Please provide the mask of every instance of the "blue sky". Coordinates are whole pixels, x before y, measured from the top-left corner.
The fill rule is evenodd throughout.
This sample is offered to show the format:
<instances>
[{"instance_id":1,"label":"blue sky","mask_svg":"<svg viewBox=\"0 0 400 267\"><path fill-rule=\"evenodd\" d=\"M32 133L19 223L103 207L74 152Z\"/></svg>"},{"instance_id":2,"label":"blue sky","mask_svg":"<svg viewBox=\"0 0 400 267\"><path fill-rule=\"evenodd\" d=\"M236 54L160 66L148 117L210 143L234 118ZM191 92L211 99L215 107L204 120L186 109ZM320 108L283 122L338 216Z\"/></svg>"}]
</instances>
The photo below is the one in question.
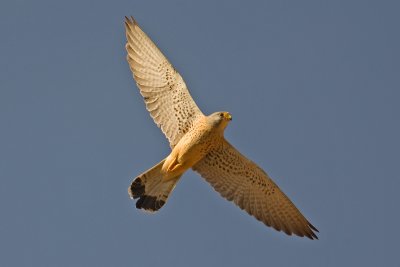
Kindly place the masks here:
<instances>
[{"instance_id":1,"label":"blue sky","mask_svg":"<svg viewBox=\"0 0 400 267\"><path fill-rule=\"evenodd\" d=\"M0 266L347 266L398 266L399 184L400 45L398 3L394 1L120 1L7 1L0 2L0 182ZM235 118L226 131L226 137L243 153L263 167L313 224L320 230L319 241L290 237L266 227L221 197L199 176L191 171L184 176L166 205L156 215L149 215L135 209L126 191L133 177L152 166L169 153L168 143L148 114L132 78L125 56L124 15L133 15L182 75L199 107L207 114L220 110L229 110Z\"/></svg>"}]
</instances>

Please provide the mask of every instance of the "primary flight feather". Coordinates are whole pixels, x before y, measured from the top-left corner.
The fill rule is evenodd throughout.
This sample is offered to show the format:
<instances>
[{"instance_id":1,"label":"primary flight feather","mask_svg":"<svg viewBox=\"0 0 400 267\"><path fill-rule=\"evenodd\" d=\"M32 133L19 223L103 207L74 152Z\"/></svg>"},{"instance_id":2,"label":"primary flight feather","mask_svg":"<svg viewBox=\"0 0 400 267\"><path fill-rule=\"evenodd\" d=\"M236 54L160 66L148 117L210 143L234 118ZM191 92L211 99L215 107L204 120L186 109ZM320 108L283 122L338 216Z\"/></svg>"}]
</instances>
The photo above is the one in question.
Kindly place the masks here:
<instances>
[{"instance_id":1,"label":"primary flight feather","mask_svg":"<svg viewBox=\"0 0 400 267\"><path fill-rule=\"evenodd\" d=\"M169 141L172 151L166 158L147 171L136 177L128 189L131 198L136 199L136 207L147 211L154 212L160 209L165 203L176 184L185 171L191 168L197 172L204 178L226 199L233 202L253 216L267 225L291 235L305 236L311 239L317 239L315 232L319 232L301 213L290 200L261 168L244 156L229 143L224 137L224 130L232 119L231 115L227 112L223 111L206 116L202 113L192 98L184 81L180 75L157 47L138 25L132 17L126 19L127 59L135 80L149 112L154 121L161 129Z\"/></svg>"}]
</instances>

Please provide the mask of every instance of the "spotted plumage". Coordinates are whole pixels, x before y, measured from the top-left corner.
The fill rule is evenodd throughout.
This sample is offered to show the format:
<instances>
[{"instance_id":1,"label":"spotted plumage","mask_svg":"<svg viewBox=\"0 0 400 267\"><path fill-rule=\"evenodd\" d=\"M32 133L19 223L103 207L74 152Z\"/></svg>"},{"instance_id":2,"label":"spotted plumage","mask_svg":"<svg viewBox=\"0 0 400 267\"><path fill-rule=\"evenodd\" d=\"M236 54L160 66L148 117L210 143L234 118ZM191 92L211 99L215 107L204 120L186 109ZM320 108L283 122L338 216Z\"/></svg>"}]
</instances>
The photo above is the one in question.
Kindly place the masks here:
<instances>
[{"instance_id":1,"label":"spotted plumage","mask_svg":"<svg viewBox=\"0 0 400 267\"><path fill-rule=\"evenodd\" d=\"M207 181L225 198L239 206L257 219L272 227L289 235L293 234L315 239L317 230L301 213L289 199L262 169L244 156L224 139L224 131L232 118L228 112L215 112L207 117L202 113L192 98L182 78L152 41L140 28L133 18L126 18L127 58L135 80L149 112L152 118L169 140L172 151L166 158L147 171L135 178L128 189L131 198L137 199L136 207L147 211L154 212L160 209L167 201L170 194L185 171L191 168L199 173Z\"/></svg>"}]
</instances>

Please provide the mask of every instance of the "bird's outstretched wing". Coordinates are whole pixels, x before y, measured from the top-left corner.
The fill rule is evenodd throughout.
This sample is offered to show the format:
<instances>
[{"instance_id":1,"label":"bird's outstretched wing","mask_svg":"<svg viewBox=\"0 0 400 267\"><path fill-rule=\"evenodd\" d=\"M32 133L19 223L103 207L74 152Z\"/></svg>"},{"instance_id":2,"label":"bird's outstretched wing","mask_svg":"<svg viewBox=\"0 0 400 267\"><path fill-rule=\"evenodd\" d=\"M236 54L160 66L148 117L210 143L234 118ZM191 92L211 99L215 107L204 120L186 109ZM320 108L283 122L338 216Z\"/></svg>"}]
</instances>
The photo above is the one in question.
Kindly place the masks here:
<instances>
[{"instance_id":1,"label":"bird's outstretched wing","mask_svg":"<svg viewBox=\"0 0 400 267\"><path fill-rule=\"evenodd\" d=\"M319 232L301 213L289 199L262 169L244 156L230 144L225 139L219 146L208 154L192 168L196 171L204 178L225 198L233 202L240 207L259 220L279 231L283 231L289 235L294 234L300 236L305 236L311 239L318 239L314 231Z\"/></svg>"},{"instance_id":2,"label":"bird's outstretched wing","mask_svg":"<svg viewBox=\"0 0 400 267\"><path fill-rule=\"evenodd\" d=\"M168 139L171 147L174 147L191 126L194 121L200 116L204 116L192 98L183 79L157 47L145 33L140 28L132 16L131 19L127 18L125 22L127 43L126 48L128 54L127 57L131 70L145 102L147 108L158 127L159 126Z\"/></svg>"}]
</instances>

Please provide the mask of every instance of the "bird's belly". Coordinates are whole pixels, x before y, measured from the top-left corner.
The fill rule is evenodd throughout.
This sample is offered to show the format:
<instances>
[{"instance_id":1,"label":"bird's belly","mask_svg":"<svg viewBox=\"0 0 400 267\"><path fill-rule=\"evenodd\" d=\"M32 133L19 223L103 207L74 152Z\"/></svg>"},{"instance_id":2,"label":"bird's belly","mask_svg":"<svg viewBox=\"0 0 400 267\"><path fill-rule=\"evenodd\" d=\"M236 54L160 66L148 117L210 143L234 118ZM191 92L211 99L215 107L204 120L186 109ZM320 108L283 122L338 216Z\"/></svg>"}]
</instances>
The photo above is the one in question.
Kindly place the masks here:
<instances>
[{"instance_id":1,"label":"bird's belly","mask_svg":"<svg viewBox=\"0 0 400 267\"><path fill-rule=\"evenodd\" d=\"M200 160L209 152L212 147L212 139L208 137L209 136L201 138L187 138L183 137L173 149L169 156L167 158L163 166L163 171L165 171L169 177L174 177L181 174L194 165Z\"/></svg>"},{"instance_id":2,"label":"bird's belly","mask_svg":"<svg viewBox=\"0 0 400 267\"><path fill-rule=\"evenodd\" d=\"M201 142L203 143L198 143L194 144L191 146L183 148L178 155L178 162L184 165L188 167L186 168L190 168L200 160L207 154L210 149L210 142Z\"/></svg>"}]
</instances>

